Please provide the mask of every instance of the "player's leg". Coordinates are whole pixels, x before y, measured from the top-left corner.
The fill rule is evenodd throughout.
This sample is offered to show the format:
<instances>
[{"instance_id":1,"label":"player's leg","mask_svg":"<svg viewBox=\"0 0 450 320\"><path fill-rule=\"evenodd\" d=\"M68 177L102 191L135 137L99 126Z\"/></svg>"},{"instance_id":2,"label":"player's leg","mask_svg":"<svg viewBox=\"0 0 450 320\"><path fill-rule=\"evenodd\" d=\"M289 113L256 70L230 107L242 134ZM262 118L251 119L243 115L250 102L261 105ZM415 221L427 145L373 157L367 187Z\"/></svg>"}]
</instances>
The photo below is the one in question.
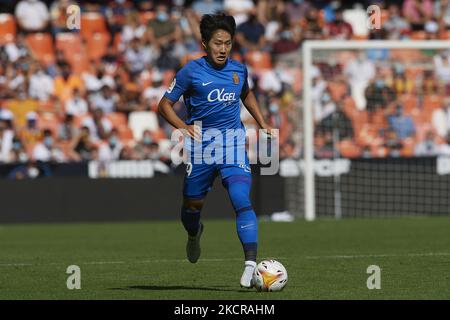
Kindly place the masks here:
<instances>
[{"instance_id":1,"label":"player's leg","mask_svg":"<svg viewBox=\"0 0 450 320\"><path fill-rule=\"evenodd\" d=\"M227 190L236 215L236 229L243 248L245 259L245 265L243 274L240 282L243 287L251 288L253 286L252 281L252 276L256 263L258 240L258 223L256 215L252 207L250 199L251 179L250 167L248 165L225 166L221 171L222 179L223 184Z\"/></svg>"},{"instance_id":2,"label":"player's leg","mask_svg":"<svg viewBox=\"0 0 450 320\"><path fill-rule=\"evenodd\" d=\"M184 196L183 203L181 210L181 220L184 227L188 234L188 239L186 247L186 252L188 260L192 263L196 263L199 258L201 253L200 240L204 227L200 220L201 216L201 212L207 192L211 189L211 186L215 176L215 169L213 166L202 164L192 164L188 163L186 173L184 180L183 195Z\"/></svg>"},{"instance_id":3,"label":"player's leg","mask_svg":"<svg viewBox=\"0 0 450 320\"><path fill-rule=\"evenodd\" d=\"M183 198L183 205L181 211L181 219L184 227L188 234L188 240L186 246L186 253L188 260L192 263L196 263L199 258L201 253L200 240L204 227L200 220L200 214L204 203L204 199L199 199Z\"/></svg>"}]
</instances>

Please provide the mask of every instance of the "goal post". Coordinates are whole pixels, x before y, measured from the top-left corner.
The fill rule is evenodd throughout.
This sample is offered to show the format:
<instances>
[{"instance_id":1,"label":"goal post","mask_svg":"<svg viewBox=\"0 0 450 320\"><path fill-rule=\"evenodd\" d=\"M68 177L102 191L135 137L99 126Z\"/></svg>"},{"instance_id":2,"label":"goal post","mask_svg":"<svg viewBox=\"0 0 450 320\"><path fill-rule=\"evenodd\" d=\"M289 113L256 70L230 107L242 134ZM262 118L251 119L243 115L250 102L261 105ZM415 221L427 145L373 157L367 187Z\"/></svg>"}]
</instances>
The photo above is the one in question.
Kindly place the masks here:
<instances>
[{"instance_id":1,"label":"goal post","mask_svg":"<svg viewBox=\"0 0 450 320\"><path fill-rule=\"evenodd\" d=\"M435 50L440 51L450 49L450 42L437 40L413 41L387 41L383 40L353 41L338 41L332 40L320 41L304 41L302 48L303 92L302 102L303 146L303 152L300 179L304 179L302 186L304 197L302 207L298 210L303 212L302 216L308 221L314 221L317 217L317 201L316 168L318 160L315 156L315 112L313 104L313 74L317 68L315 59L323 53L325 57L338 52L350 52L354 55L358 52L363 52L372 49L392 51L393 50L411 50ZM339 218L347 216L346 209L341 207L341 177L336 166L351 166L353 160L351 156L333 154L332 159L340 158L342 163L332 162L333 180L333 201L329 201L334 207L333 217ZM386 170L379 176L390 176L387 168L398 168L389 161L382 160L391 158L389 154L373 157L373 164L362 159L359 168L367 168L366 172L358 171L361 175L362 183L366 183L364 177L376 177L379 172L375 170ZM361 191L370 192L376 189L377 194L374 194L372 200L368 194L366 199L358 198L358 185L348 189L356 190L353 195L355 201L373 201L375 206L377 201L388 201L382 197L391 195L382 193L383 188L387 189L380 184L375 187L366 185L361 185ZM423 179L419 181L413 181L405 188L420 188L420 182L427 182L422 187L438 185L439 193L443 195L448 191L449 182L445 179L434 184L431 177L429 181L421 172L417 179ZM392 201L389 207L377 206L377 213L389 216L391 208L396 208L396 201L408 201L408 196L399 196L400 200L388 198ZM433 57L429 56L412 63L429 68L433 63ZM334 145L339 142L339 131L333 129L331 136ZM388 60L381 63L387 65L386 69L394 68L398 60ZM422 164L419 160L411 164L405 164L405 172ZM410 94L423 101L425 93L418 93L413 90ZM365 212L366 205L361 205L361 216L371 216L371 212ZM441 202L436 211L441 213L447 201ZM358 136L364 126L359 126L353 129ZM358 203L351 211L358 215ZM415 192L420 192L420 190L410 190L409 196L414 196ZM428 174L434 174L433 170L423 169ZM409 68L409 62L405 62L403 68ZM370 148L360 144L359 149ZM410 159L414 158L414 154L407 154ZM345 74L340 74L340 78L345 78ZM327 83L327 75L323 75ZM414 82L414 79L405 79ZM418 144L421 139L417 139ZM359 110L354 113L358 114ZM401 154L398 158L402 158Z\"/></svg>"}]
</instances>

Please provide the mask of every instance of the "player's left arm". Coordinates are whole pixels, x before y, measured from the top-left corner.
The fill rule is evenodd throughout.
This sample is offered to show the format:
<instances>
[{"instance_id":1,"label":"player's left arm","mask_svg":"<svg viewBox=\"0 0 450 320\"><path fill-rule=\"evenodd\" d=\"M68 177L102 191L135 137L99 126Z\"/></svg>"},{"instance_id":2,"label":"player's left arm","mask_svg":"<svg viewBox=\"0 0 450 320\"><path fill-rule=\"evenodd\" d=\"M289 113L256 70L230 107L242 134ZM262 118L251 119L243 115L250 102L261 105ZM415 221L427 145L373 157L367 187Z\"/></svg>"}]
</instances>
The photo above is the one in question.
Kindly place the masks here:
<instances>
[{"instance_id":1,"label":"player's left arm","mask_svg":"<svg viewBox=\"0 0 450 320\"><path fill-rule=\"evenodd\" d=\"M260 127L260 128L265 130L267 134L271 137L277 137L277 131L272 131L273 128L267 124L262 114L260 109L256 98L252 90L248 89L242 92L241 97L240 97L244 105L249 112L256 121Z\"/></svg>"}]
</instances>

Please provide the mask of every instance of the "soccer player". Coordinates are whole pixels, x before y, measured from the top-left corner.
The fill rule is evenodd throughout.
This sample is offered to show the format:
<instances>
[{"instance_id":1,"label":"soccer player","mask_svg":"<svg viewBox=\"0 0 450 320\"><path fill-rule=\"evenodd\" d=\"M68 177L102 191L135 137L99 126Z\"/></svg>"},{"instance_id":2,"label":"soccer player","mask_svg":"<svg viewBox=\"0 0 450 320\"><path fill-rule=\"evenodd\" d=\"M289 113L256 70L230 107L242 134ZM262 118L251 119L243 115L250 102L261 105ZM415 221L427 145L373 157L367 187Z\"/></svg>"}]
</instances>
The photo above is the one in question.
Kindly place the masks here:
<instances>
[{"instance_id":1,"label":"soccer player","mask_svg":"<svg viewBox=\"0 0 450 320\"><path fill-rule=\"evenodd\" d=\"M245 258L244 269L240 282L241 287L252 288L252 274L256 265L258 234L257 218L250 202L251 172L245 148L245 129L240 118L240 99L258 124L270 137L275 138L276 132L272 130L263 118L254 95L249 88L247 80L248 73L244 65L229 58L235 33L236 25L234 18L221 13L213 15L203 15L200 25L202 43L207 55L187 63L177 74L158 106L159 113L173 126L178 129L183 129L187 143L191 148L198 140L203 151L208 145L206 135L209 129L214 129L226 136L226 132L234 128L236 133L231 146L227 138L223 146L224 156L218 156L212 164L205 161L195 161L197 156L194 149L194 156L190 155L184 180L183 201L181 212L181 220L188 234L186 250L188 260L192 263L196 263L200 256L200 240L204 227L200 220L200 214L207 194L217 174L221 176L222 182L228 193L236 215L237 234L242 244ZM188 110L188 116L186 122L179 118L173 110L173 106L182 95ZM238 155L232 161L228 161L227 154L231 149L235 154L239 150L243 150L243 158ZM196 125L199 121L202 126Z\"/></svg>"}]
</instances>

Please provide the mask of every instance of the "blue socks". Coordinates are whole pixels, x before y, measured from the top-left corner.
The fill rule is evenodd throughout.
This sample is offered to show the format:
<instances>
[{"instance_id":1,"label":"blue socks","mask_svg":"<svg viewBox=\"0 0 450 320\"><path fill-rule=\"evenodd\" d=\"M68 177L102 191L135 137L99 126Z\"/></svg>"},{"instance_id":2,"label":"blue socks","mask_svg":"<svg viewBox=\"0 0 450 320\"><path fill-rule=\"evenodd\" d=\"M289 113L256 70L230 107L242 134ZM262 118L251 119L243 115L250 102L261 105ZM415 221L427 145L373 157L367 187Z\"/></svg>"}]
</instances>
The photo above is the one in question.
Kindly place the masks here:
<instances>
[{"instance_id":1,"label":"blue socks","mask_svg":"<svg viewBox=\"0 0 450 320\"><path fill-rule=\"evenodd\" d=\"M189 236L196 236L198 232L200 225L200 211L196 211L188 209L183 206L181 210L181 218L183 225Z\"/></svg>"}]
</instances>

